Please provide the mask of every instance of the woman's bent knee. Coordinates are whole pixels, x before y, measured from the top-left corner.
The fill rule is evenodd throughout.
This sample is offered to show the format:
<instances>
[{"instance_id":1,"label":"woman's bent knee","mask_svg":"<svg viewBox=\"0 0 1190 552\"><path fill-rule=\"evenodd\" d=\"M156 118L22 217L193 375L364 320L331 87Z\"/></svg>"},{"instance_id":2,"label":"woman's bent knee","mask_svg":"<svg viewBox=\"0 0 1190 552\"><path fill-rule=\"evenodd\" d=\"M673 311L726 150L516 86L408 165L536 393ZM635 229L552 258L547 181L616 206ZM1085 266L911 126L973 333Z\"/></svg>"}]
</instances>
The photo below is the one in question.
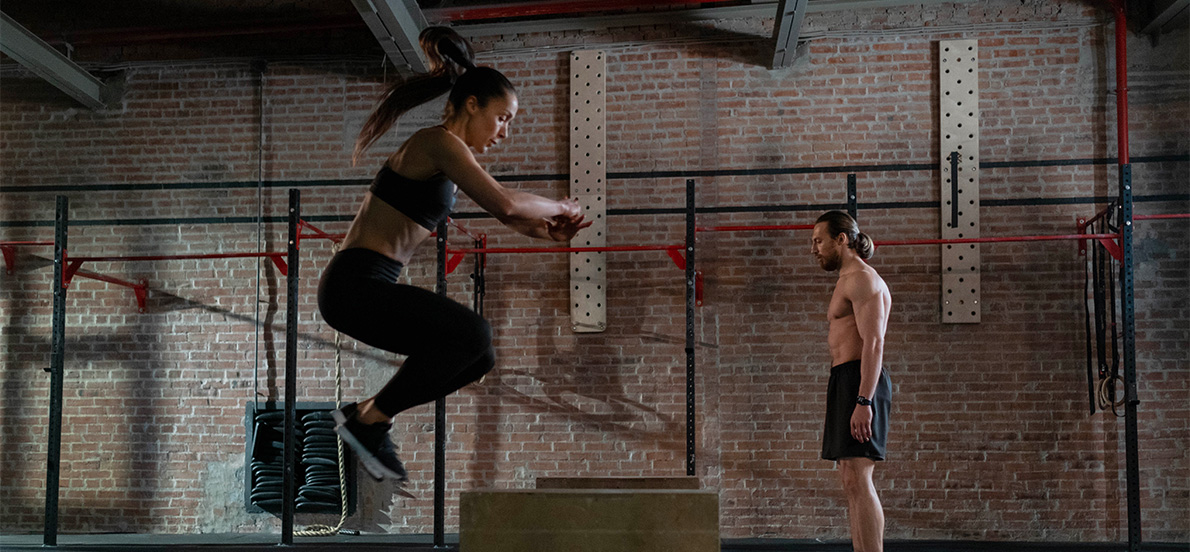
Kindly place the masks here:
<instances>
[{"instance_id":1,"label":"woman's bent knee","mask_svg":"<svg viewBox=\"0 0 1190 552\"><path fill-rule=\"evenodd\" d=\"M477 378L482 377L488 373L494 368L496 359L494 347L490 346L487 349L479 358L473 366Z\"/></svg>"},{"instance_id":2,"label":"woman's bent knee","mask_svg":"<svg viewBox=\"0 0 1190 552\"><path fill-rule=\"evenodd\" d=\"M488 321L477 315L472 319L457 328L455 337L458 341L457 345L459 351L467 352L478 357L485 355L492 355L494 360L492 328Z\"/></svg>"}]
</instances>

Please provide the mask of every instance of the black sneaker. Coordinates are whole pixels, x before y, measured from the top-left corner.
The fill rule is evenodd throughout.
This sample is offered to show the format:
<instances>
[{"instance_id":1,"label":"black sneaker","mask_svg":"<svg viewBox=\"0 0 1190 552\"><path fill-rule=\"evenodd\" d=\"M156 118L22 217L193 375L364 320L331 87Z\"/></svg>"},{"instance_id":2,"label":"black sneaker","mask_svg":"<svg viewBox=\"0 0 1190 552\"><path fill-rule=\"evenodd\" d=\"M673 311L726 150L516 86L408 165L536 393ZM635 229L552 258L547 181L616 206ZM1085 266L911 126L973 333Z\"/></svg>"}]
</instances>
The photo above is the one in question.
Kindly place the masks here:
<instances>
[{"instance_id":1,"label":"black sneaker","mask_svg":"<svg viewBox=\"0 0 1190 552\"><path fill-rule=\"evenodd\" d=\"M379 481L388 478L394 479L400 484L408 481L407 473L396 453L396 449L389 436L392 423L362 424L357 417L358 407L356 403L350 403L331 413L337 424L335 430L343 440L359 457L365 468L373 478Z\"/></svg>"}]
</instances>

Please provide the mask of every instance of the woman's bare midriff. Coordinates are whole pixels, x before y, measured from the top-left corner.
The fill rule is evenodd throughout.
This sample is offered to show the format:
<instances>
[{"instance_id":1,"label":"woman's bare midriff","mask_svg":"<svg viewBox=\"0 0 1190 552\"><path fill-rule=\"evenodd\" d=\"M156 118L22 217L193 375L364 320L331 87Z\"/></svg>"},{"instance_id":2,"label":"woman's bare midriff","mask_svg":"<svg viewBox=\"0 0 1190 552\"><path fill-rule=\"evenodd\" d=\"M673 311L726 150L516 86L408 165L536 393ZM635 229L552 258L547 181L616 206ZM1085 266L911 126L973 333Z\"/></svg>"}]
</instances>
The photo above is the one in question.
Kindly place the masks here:
<instances>
[{"instance_id":1,"label":"woman's bare midriff","mask_svg":"<svg viewBox=\"0 0 1190 552\"><path fill-rule=\"evenodd\" d=\"M407 265L418 246L433 234L393 207L367 193L340 249L357 248L365 248L380 253L401 263Z\"/></svg>"},{"instance_id":2,"label":"woman's bare midriff","mask_svg":"<svg viewBox=\"0 0 1190 552\"><path fill-rule=\"evenodd\" d=\"M376 198L369 191L364 199L341 248L365 248L375 251L407 265L418 246L428 238L432 233L390 205ZM442 126L419 129L386 160L386 165L394 172L410 180L419 181L428 180L440 174L424 151L428 146L427 141L433 133L446 132Z\"/></svg>"}]
</instances>

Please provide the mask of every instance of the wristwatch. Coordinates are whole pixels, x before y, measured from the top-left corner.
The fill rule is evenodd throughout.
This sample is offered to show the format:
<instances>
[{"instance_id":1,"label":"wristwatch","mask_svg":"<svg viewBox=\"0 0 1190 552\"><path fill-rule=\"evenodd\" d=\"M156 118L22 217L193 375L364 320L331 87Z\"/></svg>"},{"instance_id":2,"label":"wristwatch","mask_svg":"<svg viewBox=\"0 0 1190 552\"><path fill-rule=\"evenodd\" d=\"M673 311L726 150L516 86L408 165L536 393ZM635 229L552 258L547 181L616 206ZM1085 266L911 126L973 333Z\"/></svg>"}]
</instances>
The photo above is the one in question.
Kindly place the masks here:
<instances>
[{"instance_id":1,"label":"wristwatch","mask_svg":"<svg viewBox=\"0 0 1190 552\"><path fill-rule=\"evenodd\" d=\"M858 395L856 401L856 405L868 406L872 406L872 401L869 399L861 395Z\"/></svg>"}]
</instances>

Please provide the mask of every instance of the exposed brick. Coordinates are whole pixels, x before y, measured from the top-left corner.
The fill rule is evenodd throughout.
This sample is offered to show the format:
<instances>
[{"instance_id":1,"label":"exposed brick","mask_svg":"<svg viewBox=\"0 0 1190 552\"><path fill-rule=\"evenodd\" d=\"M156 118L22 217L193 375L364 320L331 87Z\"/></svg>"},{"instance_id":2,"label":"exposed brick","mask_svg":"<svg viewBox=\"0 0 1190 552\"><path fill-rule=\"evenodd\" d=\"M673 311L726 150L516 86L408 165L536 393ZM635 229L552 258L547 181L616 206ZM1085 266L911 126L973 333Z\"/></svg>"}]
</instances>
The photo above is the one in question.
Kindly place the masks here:
<instances>
[{"instance_id":1,"label":"exposed brick","mask_svg":"<svg viewBox=\"0 0 1190 552\"><path fill-rule=\"evenodd\" d=\"M1007 30L815 38L795 68L770 71L745 60L767 55L762 39L715 45L650 44L647 39L685 36L682 29L613 30L580 38L607 47L608 169L616 171L818 168L887 163L938 163L937 39L979 39L981 159L986 162L1101 158L1115 156L1114 103L1102 13L1073 2L991 2L931 8L930 25L1002 24ZM881 247L872 261L894 293L885 357L897 393L889 460L876 470L890 538L1112 542L1126 539L1123 421L1107 413L1087 414L1082 273L1084 260L1069 241L980 246L984 322L976 326L940 325L938 247ZM160 190L71 192L71 255L156 255L257 250L258 192L265 216L284 217L288 197L282 188L168 188L179 183L358 180L358 186L302 186L305 214L350 218L373 171L411 129L403 124L352 167L351 142L385 83L377 62L272 63L261 91L246 62L208 65L132 67L121 105L91 113L33 77L5 78L0 127L2 186L160 184ZM283 396L285 280L268 261L89 262L84 269L151 284L146 313L140 314L130 290L77 276L69 291L61 520L63 532L166 532L277 531L275 517L245 515L238 493L206 488L210 475L242 468L244 403ZM609 253L609 330L599 335L570 333L565 256L490 256L485 311L494 328L499 368L448 401L448 531L457 527L457 493L474 487L530 487L539 476L670 476L684 474L684 299L681 273L662 252ZM834 279L813 265L804 233L700 234L698 264L708 284L698 323L698 474L706 487L720 489L724 537L847 538L846 507L833 465L818 458L827 368L825 308ZM1190 541L1189 411L1183 406L1190 387L1190 252L1183 220L1137 223L1135 249L1143 520L1145 541ZM52 249L21 248L15 273L0 276L3 372L0 514L5 531L40 531L48 412ZM567 58L556 50L577 37L555 33L477 39L483 62L504 70L518 87L522 110L509 141L479 158L496 176L564 174L568 165ZM847 176L836 173L699 178L697 195L703 207L841 204ZM1115 194L1114 165L984 168L980 199L1077 199ZM334 334L315 312L316 279L332 248L322 240L305 240L300 295L299 395L303 400L334 401ZM1184 155L1190 148L1188 89L1182 80L1132 91L1132 155ZM1074 232L1074 221L1102 205L985 206L979 231L984 236ZM857 171L860 203L938 201L936 171ZM433 409L424 405L400 416L396 437L422 497L432 492ZM681 208L684 177L609 180L608 206L619 209ZM937 237L940 214L932 208L863 209L860 224L878 240ZM344 395L351 401L374 391L402 360L344 338ZM635 214L609 218L609 243L679 243L683 235L681 215ZM881 10L807 16L807 29L920 27L917 12ZM1181 161L1135 165L1136 194L1185 194L1190 168ZM4 223L53 220L54 193L2 191ZM811 223L816 211L700 214L699 225ZM1133 39L1129 60L1138 73L1184 75L1163 46ZM430 532L433 505L411 500L392 512L394 532ZM461 221L495 246L531 245L488 217ZM433 244L426 245L407 269L408 282L429 288L434 284ZM4 224L0 240L52 240L51 227ZM565 180L508 182L508 186L556 198L568 193ZM450 297L470 305L469 258L450 279ZM260 240L268 250L285 249L285 224L268 223ZM1186 202L1146 202L1136 212L1187 212ZM212 527L194 513L214 504L228 520ZM1048 29L1010 29L1012 21L1071 22ZM347 525L372 530L385 511ZM164 224L113 225L113 221L169 218ZM492 54L492 46L555 48ZM770 21L753 23L749 33L769 37ZM343 232L346 221L318 223L327 232ZM196 223L207 217L233 217L246 222ZM460 195L460 212L479 209Z\"/></svg>"}]
</instances>

